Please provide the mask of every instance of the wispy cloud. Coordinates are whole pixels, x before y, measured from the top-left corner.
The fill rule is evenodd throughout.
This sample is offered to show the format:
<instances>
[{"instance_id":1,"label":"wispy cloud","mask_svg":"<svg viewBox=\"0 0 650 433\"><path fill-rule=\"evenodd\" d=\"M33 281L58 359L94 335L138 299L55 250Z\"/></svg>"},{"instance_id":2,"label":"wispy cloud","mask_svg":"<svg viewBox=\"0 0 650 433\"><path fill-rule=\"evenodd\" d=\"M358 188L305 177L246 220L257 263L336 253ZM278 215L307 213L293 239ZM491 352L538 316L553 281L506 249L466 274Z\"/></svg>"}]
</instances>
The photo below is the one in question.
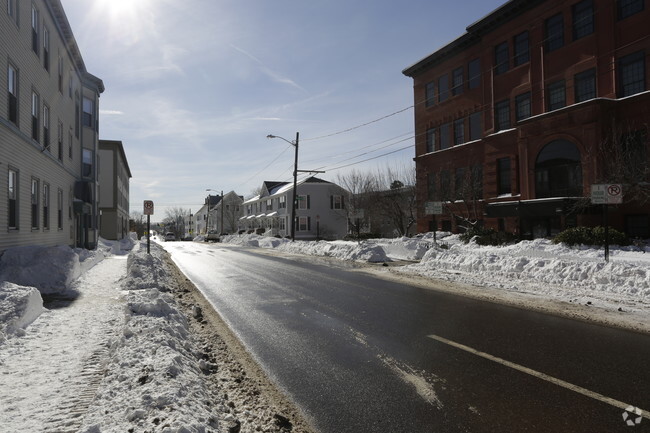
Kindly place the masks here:
<instances>
[{"instance_id":1,"label":"wispy cloud","mask_svg":"<svg viewBox=\"0 0 650 433\"><path fill-rule=\"evenodd\" d=\"M99 112L100 114L105 115L123 115L124 113L124 112L117 110L104 110L100 109Z\"/></svg>"},{"instance_id":2,"label":"wispy cloud","mask_svg":"<svg viewBox=\"0 0 650 433\"><path fill-rule=\"evenodd\" d=\"M283 84L285 84L300 90L306 93L308 93L306 89L301 86L291 79L273 70L267 66L259 59L241 48L231 44L230 45L231 48L247 57L252 60L259 65L262 73L263 73L274 81Z\"/></svg>"}]
</instances>

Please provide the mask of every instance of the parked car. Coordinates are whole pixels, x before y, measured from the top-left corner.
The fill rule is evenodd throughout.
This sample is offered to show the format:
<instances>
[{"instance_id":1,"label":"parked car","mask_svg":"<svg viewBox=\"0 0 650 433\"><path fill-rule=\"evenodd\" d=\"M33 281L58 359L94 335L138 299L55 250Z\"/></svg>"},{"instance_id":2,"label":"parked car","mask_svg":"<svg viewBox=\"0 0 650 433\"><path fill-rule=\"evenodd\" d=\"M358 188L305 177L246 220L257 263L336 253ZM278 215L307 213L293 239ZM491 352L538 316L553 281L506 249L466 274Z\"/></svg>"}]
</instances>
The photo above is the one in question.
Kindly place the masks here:
<instances>
[{"instance_id":1,"label":"parked car","mask_svg":"<svg viewBox=\"0 0 650 433\"><path fill-rule=\"evenodd\" d=\"M214 230L209 230L207 233L206 238L205 236L206 241L211 242L218 242L220 241L220 237L218 231Z\"/></svg>"},{"instance_id":2,"label":"parked car","mask_svg":"<svg viewBox=\"0 0 650 433\"><path fill-rule=\"evenodd\" d=\"M167 241L174 241L176 240L175 235L173 232L167 232L166 234L165 232L164 240Z\"/></svg>"}]
</instances>

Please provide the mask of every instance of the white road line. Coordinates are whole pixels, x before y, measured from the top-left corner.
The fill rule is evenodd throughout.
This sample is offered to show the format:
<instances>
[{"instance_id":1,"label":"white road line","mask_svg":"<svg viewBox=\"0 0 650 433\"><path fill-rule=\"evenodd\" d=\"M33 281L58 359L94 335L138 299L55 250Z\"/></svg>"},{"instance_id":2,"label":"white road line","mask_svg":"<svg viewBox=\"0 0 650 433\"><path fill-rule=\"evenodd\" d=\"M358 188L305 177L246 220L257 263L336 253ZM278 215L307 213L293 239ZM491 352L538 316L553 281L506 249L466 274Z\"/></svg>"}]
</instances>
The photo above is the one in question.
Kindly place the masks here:
<instances>
[{"instance_id":1,"label":"white road line","mask_svg":"<svg viewBox=\"0 0 650 433\"><path fill-rule=\"evenodd\" d=\"M624 410L634 405L628 404L578 386L537 371L506 360L472 348L436 335L429 335L428 337L440 342L457 348L500 364L530 375L594 399ZM650 411L642 410L641 416L650 420Z\"/></svg>"}]
</instances>

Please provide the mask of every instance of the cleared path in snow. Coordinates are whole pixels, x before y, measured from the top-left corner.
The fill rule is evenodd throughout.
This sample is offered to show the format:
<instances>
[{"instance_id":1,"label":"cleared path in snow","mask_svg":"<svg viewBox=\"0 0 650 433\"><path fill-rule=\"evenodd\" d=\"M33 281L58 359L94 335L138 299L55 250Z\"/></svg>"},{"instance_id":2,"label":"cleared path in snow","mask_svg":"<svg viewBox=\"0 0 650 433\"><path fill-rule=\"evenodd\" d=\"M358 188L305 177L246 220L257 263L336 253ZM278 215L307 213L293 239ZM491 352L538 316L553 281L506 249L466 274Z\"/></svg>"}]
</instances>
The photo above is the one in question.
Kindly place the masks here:
<instances>
[{"instance_id":1,"label":"cleared path in snow","mask_svg":"<svg viewBox=\"0 0 650 433\"><path fill-rule=\"evenodd\" d=\"M120 299L119 281L126 273L127 256L113 256L103 260L81 276L74 287L83 294L74 301L54 301L49 304L50 308L28 327L24 336L7 340L0 348L0 432L3 425L10 425L16 428L15 432L31 432L64 433L77 431L86 408L92 400L103 373L103 364L107 355L110 342L124 319L123 303ZM115 282L109 286L106 281Z\"/></svg>"}]
</instances>

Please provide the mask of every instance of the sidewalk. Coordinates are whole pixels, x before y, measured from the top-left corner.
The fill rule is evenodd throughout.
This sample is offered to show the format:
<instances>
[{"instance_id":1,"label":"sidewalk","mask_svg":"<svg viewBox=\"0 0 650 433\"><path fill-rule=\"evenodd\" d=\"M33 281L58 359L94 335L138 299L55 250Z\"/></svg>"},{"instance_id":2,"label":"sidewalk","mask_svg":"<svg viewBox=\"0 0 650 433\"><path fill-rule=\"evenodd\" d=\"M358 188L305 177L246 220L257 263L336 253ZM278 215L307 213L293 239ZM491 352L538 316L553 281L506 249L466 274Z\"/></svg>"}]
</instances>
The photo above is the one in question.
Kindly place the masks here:
<instances>
[{"instance_id":1,"label":"sidewalk","mask_svg":"<svg viewBox=\"0 0 650 433\"><path fill-rule=\"evenodd\" d=\"M127 256L111 256L104 259L82 275L73 285L82 295L74 301L53 301L34 323L27 327L24 336L11 338L0 345L0 424L3 432L59 432L76 431L81 423L81 416L93 398L102 373L102 365L108 355L108 345L124 321L124 299L120 297L119 280L126 275Z\"/></svg>"}]
</instances>

